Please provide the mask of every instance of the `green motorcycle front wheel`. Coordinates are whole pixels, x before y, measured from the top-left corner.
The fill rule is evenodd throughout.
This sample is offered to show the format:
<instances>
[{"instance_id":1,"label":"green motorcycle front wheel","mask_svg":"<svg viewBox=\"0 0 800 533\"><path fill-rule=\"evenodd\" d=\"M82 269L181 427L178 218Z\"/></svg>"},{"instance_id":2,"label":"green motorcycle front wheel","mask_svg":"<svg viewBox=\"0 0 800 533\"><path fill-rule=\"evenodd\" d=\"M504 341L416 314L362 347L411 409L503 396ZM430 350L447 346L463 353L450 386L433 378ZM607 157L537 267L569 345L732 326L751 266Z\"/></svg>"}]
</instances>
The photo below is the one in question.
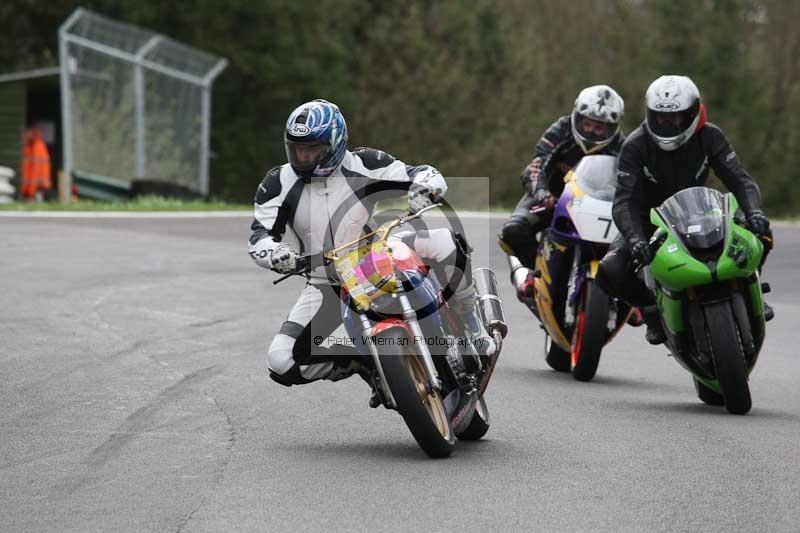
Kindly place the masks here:
<instances>
[{"instance_id":1,"label":"green motorcycle front wheel","mask_svg":"<svg viewBox=\"0 0 800 533\"><path fill-rule=\"evenodd\" d=\"M747 369L740 336L733 312L729 301L721 301L704 307L707 329L712 348L714 365L717 378L719 382L726 409L733 414L745 414L750 411L752 404L748 381Z\"/></svg>"}]
</instances>

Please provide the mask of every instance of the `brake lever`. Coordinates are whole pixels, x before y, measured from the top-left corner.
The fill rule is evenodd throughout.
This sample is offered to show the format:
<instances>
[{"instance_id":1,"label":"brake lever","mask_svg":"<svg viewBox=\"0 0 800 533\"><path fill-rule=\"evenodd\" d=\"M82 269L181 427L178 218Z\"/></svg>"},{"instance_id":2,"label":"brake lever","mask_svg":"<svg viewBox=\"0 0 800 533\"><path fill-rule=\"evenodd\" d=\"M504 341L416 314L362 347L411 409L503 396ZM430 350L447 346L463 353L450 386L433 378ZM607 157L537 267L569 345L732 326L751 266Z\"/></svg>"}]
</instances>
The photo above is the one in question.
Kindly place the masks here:
<instances>
[{"instance_id":1,"label":"brake lever","mask_svg":"<svg viewBox=\"0 0 800 533\"><path fill-rule=\"evenodd\" d=\"M415 213L408 211L400 217L400 224L403 224L411 220L421 217L422 214L428 211L433 209L442 207L442 202L438 202L421 209Z\"/></svg>"},{"instance_id":2,"label":"brake lever","mask_svg":"<svg viewBox=\"0 0 800 533\"><path fill-rule=\"evenodd\" d=\"M332 261L321 254L315 254L311 255L298 256L297 261L298 267L293 271L273 281L273 285L276 285L292 276L304 276L309 277L311 271L318 266L326 267ZM321 259L318 265L316 261L317 255Z\"/></svg>"},{"instance_id":3,"label":"brake lever","mask_svg":"<svg viewBox=\"0 0 800 533\"><path fill-rule=\"evenodd\" d=\"M759 240L761 241L765 248L768 248L770 251L774 246L774 238L767 235L756 235Z\"/></svg>"},{"instance_id":4,"label":"brake lever","mask_svg":"<svg viewBox=\"0 0 800 533\"><path fill-rule=\"evenodd\" d=\"M280 283L293 276L298 275L308 274L311 264L310 266L309 256L302 256L297 258L297 260L299 267L295 269L295 271L286 274L278 279L273 281L273 285Z\"/></svg>"}]
</instances>

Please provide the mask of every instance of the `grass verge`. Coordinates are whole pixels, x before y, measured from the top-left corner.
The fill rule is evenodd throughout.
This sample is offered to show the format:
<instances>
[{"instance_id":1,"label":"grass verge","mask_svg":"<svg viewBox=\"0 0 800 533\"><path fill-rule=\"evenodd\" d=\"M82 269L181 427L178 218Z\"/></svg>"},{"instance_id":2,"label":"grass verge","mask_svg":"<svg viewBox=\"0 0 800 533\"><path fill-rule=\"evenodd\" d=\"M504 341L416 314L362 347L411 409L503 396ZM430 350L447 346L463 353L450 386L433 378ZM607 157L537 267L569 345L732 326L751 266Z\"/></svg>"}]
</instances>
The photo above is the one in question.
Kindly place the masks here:
<instances>
[{"instance_id":1,"label":"grass verge","mask_svg":"<svg viewBox=\"0 0 800 533\"><path fill-rule=\"evenodd\" d=\"M143 211L213 211L252 210L252 204L243 204L226 202L218 200L183 200L153 196L143 196L126 201L115 201L111 202L87 200L80 200L67 204L61 204L57 202L14 202L7 204L0 204L0 211Z\"/></svg>"}]
</instances>

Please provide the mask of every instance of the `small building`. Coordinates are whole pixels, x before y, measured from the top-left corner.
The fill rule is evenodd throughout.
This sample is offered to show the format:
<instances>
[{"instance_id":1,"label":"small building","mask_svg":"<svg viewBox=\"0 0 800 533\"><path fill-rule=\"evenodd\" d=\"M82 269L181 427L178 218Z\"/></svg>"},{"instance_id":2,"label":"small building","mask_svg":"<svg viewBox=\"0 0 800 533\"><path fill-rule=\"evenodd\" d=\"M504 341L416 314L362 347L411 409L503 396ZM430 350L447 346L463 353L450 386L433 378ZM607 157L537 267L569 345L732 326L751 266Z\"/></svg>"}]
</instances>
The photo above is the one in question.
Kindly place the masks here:
<instances>
[{"instance_id":1,"label":"small building","mask_svg":"<svg viewBox=\"0 0 800 533\"><path fill-rule=\"evenodd\" d=\"M57 66L0 75L0 166L10 167L16 174L14 181L17 191L22 168L23 136L25 128L30 126L37 127L41 132L50 152L53 171L52 181L56 183L56 171L62 167L61 114L59 68Z\"/></svg>"}]
</instances>

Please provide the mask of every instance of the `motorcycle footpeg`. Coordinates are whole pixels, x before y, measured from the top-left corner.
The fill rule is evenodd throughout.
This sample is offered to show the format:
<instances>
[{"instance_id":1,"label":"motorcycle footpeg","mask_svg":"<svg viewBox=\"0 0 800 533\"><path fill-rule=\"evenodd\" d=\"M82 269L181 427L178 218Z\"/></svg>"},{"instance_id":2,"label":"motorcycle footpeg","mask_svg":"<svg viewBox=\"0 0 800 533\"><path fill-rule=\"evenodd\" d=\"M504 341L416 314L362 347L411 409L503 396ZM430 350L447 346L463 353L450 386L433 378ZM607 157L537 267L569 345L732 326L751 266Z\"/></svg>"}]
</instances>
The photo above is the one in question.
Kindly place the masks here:
<instances>
[{"instance_id":1,"label":"motorcycle footpeg","mask_svg":"<svg viewBox=\"0 0 800 533\"><path fill-rule=\"evenodd\" d=\"M380 406L383 402L381 398L380 394L377 390L373 388L368 404L370 408L376 408Z\"/></svg>"}]
</instances>

